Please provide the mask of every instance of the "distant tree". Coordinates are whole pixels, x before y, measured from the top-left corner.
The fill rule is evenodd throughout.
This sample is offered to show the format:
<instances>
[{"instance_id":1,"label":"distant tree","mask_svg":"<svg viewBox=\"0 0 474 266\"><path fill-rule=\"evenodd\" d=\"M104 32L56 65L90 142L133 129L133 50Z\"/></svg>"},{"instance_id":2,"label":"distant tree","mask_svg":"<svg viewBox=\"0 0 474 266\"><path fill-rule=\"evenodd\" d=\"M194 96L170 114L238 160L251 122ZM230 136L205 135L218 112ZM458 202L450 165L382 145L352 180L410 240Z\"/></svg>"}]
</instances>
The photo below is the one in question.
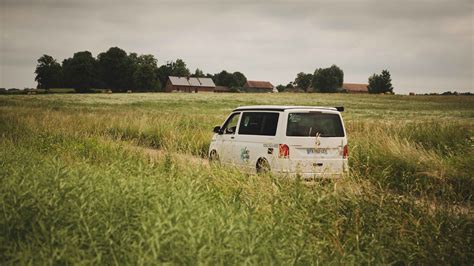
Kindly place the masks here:
<instances>
[{"instance_id":1,"label":"distant tree","mask_svg":"<svg viewBox=\"0 0 474 266\"><path fill-rule=\"evenodd\" d=\"M315 90L319 92L335 92L342 87L344 75L343 71L336 65L332 65L331 67L327 68L320 68L315 70L312 81L312 85Z\"/></svg>"},{"instance_id":2,"label":"distant tree","mask_svg":"<svg viewBox=\"0 0 474 266\"><path fill-rule=\"evenodd\" d=\"M283 92L286 88L286 86L281 84L280 84L276 86L276 88L278 91L279 92Z\"/></svg>"},{"instance_id":3,"label":"distant tree","mask_svg":"<svg viewBox=\"0 0 474 266\"><path fill-rule=\"evenodd\" d=\"M215 74L213 80L216 85L221 86L226 86L230 87L230 85L233 81L233 77L231 73L227 72L226 70L222 70L221 72Z\"/></svg>"},{"instance_id":4,"label":"distant tree","mask_svg":"<svg viewBox=\"0 0 474 266\"><path fill-rule=\"evenodd\" d=\"M442 93L440 94L442 95L453 95L454 93L450 91L446 91Z\"/></svg>"},{"instance_id":5,"label":"distant tree","mask_svg":"<svg viewBox=\"0 0 474 266\"><path fill-rule=\"evenodd\" d=\"M62 64L63 74L63 82L64 86L72 88L79 92L90 92L92 88L96 87L98 83L97 61L96 60L89 51L82 51L74 54L72 58L65 59Z\"/></svg>"},{"instance_id":6,"label":"distant tree","mask_svg":"<svg viewBox=\"0 0 474 266\"><path fill-rule=\"evenodd\" d=\"M230 85L230 87L243 87L247 80L246 76L242 73L237 71L237 72L232 73L232 82Z\"/></svg>"},{"instance_id":7,"label":"distant tree","mask_svg":"<svg viewBox=\"0 0 474 266\"><path fill-rule=\"evenodd\" d=\"M205 77L205 75L203 71L198 68L196 68L195 73L190 76L197 77Z\"/></svg>"},{"instance_id":8,"label":"distant tree","mask_svg":"<svg viewBox=\"0 0 474 266\"><path fill-rule=\"evenodd\" d=\"M369 82L368 89L369 93L380 93L393 92L393 87L391 81L391 76L388 70L383 70L381 74L379 75L374 73L368 80Z\"/></svg>"},{"instance_id":9,"label":"distant tree","mask_svg":"<svg viewBox=\"0 0 474 266\"><path fill-rule=\"evenodd\" d=\"M309 73L308 74L301 72L299 73L298 73L294 83L300 88L307 92L311 85L313 75Z\"/></svg>"},{"instance_id":10,"label":"distant tree","mask_svg":"<svg viewBox=\"0 0 474 266\"><path fill-rule=\"evenodd\" d=\"M186 63L181 59L177 59L172 65L172 75L175 76L179 76L183 77L190 76L190 72L186 65Z\"/></svg>"},{"instance_id":11,"label":"distant tree","mask_svg":"<svg viewBox=\"0 0 474 266\"><path fill-rule=\"evenodd\" d=\"M289 82L285 87L285 88L290 89L290 88L294 88L294 86L293 82Z\"/></svg>"},{"instance_id":12,"label":"distant tree","mask_svg":"<svg viewBox=\"0 0 474 266\"><path fill-rule=\"evenodd\" d=\"M158 68L157 73L159 80L161 84L165 85L167 81L169 76L176 76L185 77L190 76L190 72L188 68L186 67L186 63L181 59L177 59L176 62L172 61L166 63Z\"/></svg>"},{"instance_id":13,"label":"distant tree","mask_svg":"<svg viewBox=\"0 0 474 266\"><path fill-rule=\"evenodd\" d=\"M139 59L139 55L136 53L133 52L128 54L128 58L130 59L130 63L135 65L135 67L138 63Z\"/></svg>"},{"instance_id":14,"label":"distant tree","mask_svg":"<svg viewBox=\"0 0 474 266\"><path fill-rule=\"evenodd\" d=\"M164 87L170 75L171 77L172 75L172 62L169 62L165 64L160 66L157 71L157 75L160 82Z\"/></svg>"},{"instance_id":15,"label":"distant tree","mask_svg":"<svg viewBox=\"0 0 474 266\"><path fill-rule=\"evenodd\" d=\"M38 63L36 67L35 73L36 75L35 80L38 83L37 88L42 89L47 89L56 87L56 88L60 86L61 77L62 71L61 66L52 56L46 55L41 56L37 61Z\"/></svg>"},{"instance_id":16,"label":"distant tree","mask_svg":"<svg viewBox=\"0 0 474 266\"><path fill-rule=\"evenodd\" d=\"M137 91L157 91L161 89L161 84L158 77L158 71L157 60L154 56L150 54L146 55L141 55L135 58L135 54L131 54L130 56L135 65L135 70L133 76L133 86L132 90Z\"/></svg>"},{"instance_id":17,"label":"distant tree","mask_svg":"<svg viewBox=\"0 0 474 266\"><path fill-rule=\"evenodd\" d=\"M225 70L222 71L214 75L213 80L214 81L216 85L220 86L235 87L242 87L245 83L247 80L244 74L240 72L238 72L230 73Z\"/></svg>"},{"instance_id":18,"label":"distant tree","mask_svg":"<svg viewBox=\"0 0 474 266\"><path fill-rule=\"evenodd\" d=\"M133 87L133 74L135 69L134 60L136 55L129 57L125 51L117 47L112 47L106 52L102 53L98 55L98 63L100 78L104 83L105 87L110 89L113 91L124 91L132 87Z\"/></svg>"}]
</instances>

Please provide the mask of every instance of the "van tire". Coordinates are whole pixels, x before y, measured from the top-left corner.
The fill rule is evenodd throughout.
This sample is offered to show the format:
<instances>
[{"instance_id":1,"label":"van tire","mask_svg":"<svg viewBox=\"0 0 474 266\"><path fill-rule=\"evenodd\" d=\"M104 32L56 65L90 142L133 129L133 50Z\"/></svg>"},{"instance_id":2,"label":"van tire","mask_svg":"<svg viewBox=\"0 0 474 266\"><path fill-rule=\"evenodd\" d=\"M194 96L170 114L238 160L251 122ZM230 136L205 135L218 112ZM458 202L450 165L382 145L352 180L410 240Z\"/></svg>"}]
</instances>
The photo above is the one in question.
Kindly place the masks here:
<instances>
[{"instance_id":1,"label":"van tire","mask_svg":"<svg viewBox=\"0 0 474 266\"><path fill-rule=\"evenodd\" d=\"M270 172L270 166L268 162L265 158L259 158L256 164L256 168L257 174L265 174Z\"/></svg>"},{"instance_id":2,"label":"van tire","mask_svg":"<svg viewBox=\"0 0 474 266\"><path fill-rule=\"evenodd\" d=\"M214 164L219 162L219 155L218 155L216 150L213 150L210 152L209 159L210 164Z\"/></svg>"}]
</instances>

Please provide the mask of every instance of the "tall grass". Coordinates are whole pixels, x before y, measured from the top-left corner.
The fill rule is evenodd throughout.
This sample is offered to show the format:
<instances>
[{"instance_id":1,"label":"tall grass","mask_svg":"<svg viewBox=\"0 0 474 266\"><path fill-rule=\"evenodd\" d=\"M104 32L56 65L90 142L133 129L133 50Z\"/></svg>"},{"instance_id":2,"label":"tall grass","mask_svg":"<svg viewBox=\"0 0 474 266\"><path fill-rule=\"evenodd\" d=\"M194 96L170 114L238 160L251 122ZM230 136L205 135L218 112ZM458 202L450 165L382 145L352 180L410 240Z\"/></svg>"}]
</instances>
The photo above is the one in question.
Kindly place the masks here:
<instances>
[{"instance_id":1,"label":"tall grass","mask_svg":"<svg viewBox=\"0 0 474 266\"><path fill-rule=\"evenodd\" d=\"M348 96L335 95L285 96L272 95L255 99L253 95L239 95L238 99L225 95L187 95L142 94L138 95L68 95L0 97L0 264L67 264L71 263L100 264L154 264L159 263L202 264L355 264L409 263L424 264L471 264L474 259L472 247L472 212L471 207L473 154L471 138L473 127L473 101L468 97L445 98L451 108L434 120L433 113L438 111L435 99L420 97L413 98L359 96L344 115L349 136L351 174L343 180L318 182L310 184L282 179L274 176L258 176L241 173L237 169L201 164L196 157L206 157L212 126L220 123L232 108L245 104L295 104L334 105L349 100ZM159 156L153 157L138 147L159 149Z\"/></svg>"},{"instance_id":2,"label":"tall grass","mask_svg":"<svg viewBox=\"0 0 474 266\"><path fill-rule=\"evenodd\" d=\"M446 122L442 123L427 121L414 123L375 123L367 122L350 124L353 128L357 128L353 134L351 164L352 170L364 176L377 184L411 194L435 197L440 197L446 200L471 201L472 191L474 185L472 176L473 164L473 144L470 136L473 135L472 126L461 123Z\"/></svg>"}]
</instances>

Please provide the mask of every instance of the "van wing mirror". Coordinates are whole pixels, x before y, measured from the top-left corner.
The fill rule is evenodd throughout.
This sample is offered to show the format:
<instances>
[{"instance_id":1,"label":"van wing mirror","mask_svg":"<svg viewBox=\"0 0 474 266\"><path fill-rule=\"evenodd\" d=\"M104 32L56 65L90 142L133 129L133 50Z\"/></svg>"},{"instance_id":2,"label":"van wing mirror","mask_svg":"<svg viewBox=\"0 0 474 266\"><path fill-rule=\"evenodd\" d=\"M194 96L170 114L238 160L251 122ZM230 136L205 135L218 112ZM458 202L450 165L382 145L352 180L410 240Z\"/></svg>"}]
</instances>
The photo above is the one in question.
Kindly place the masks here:
<instances>
[{"instance_id":1,"label":"van wing mirror","mask_svg":"<svg viewBox=\"0 0 474 266\"><path fill-rule=\"evenodd\" d=\"M213 130L214 134L215 133L221 134L221 130L220 126L215 126Z\"/></svg>"}]
</instances>

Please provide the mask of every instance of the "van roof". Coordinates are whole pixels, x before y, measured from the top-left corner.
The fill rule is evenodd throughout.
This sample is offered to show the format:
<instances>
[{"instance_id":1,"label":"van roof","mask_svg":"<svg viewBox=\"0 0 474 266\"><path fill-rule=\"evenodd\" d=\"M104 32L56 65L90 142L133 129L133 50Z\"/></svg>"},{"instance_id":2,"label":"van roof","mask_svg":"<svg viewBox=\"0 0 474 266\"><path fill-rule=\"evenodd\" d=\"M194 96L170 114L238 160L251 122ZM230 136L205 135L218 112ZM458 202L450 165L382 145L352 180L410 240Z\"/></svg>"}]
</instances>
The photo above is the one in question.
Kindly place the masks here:
<instances>
[{"instance_id":1,"label":"van roof","mask_svg":"<svg viewBox=\"0 0 474 266\"><path fill-rule=\"evenodd\" d=\"M308 109L325 110L336 111L337 113L339 107L328 107L308 106L293 106L273 105L258 105L254 106L242 106L235 109L232 111L242 111L255 110L276 111L283 111L291 109Z\"/></svg>"}]
</instances>

